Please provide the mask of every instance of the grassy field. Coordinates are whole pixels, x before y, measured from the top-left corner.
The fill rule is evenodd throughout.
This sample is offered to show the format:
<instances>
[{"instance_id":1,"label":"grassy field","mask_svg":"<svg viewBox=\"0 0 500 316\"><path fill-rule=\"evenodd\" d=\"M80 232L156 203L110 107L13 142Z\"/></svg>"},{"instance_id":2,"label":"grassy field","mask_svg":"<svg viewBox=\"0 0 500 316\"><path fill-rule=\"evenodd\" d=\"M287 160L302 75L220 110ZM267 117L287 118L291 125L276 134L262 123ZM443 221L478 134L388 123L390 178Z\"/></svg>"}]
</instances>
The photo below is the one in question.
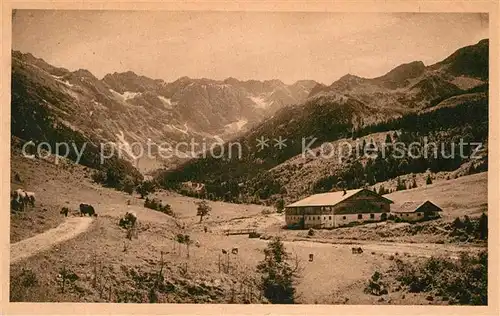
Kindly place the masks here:
<instances>
[{"instance_id":1,"label":"grassy field","mask_svg":"<svg viewBox=\"0 0 500 316\"><path fill-rule=\"evenodd\" d=\"M283 231L284 216L273 212L269 207L258 205L241 205L219 202L209 202L213 212L200 223L196 213L196 199L164 191L154 193L155 197L172 206L175 218L143 207L144 201L135 196L98 186L89 180L90 170L74 165L55 165L47 161L12 157L12 171L19 173L22 183L12 181L12 188L21 187L37 193L37 206L23 214L11 216L11 244L36 235L67 221L58 211L64 206L76 211L80 203L91 203L100 216L93 219L86 230L72 239L56 243L50 248L11 264L11 300L23 301L134 302L169 302L254 303L265 302L255 287L249 283L255 276L256 264L265 257L262 251L268 243L263 239L250 239L247 235L224 236L223 229L254 228L263 233L264 237L279 236L284 239L287 250L299 260L301 269L300 278L296 280L297 302L312 304L430 304L422 294L410 295L401 290L394 290L382 298L364 293L363 288L373 272L390 270L396 256L411 261L431 256L457 257L462 251L473 252L484 249L484 245L438 244L427 235L407 240L401 236L389 241L372 232L382 229L368 225L328 231L317 231L314 237L307 237L307 231ZM478 174L389 195L392 200L430 199L443 208L446 216L450 218L465 214L479 214L486 209L486 174ZM139 221L136 238L126 239L127 232L117 224L126 211L136 211ZM178 233L186 234L199 243L199 247L176 243L174 239ZM152 294L149 290L155 286L158 275L162 275L163 285ZM363 254L352 254L350 249L357 245L364 249ZM223 255L222 249L228 250L238 247L238 254ZM62 290L61 274L70 279ZM431 304L447 304L435 299ZM409 224L385 224L404 227ZM310 254L315 255L312 263L308 259ZM209 228L207 234L202 230L205 225ZM384 229L395 230L393 226Z\"/></svg>"}]
</instances>

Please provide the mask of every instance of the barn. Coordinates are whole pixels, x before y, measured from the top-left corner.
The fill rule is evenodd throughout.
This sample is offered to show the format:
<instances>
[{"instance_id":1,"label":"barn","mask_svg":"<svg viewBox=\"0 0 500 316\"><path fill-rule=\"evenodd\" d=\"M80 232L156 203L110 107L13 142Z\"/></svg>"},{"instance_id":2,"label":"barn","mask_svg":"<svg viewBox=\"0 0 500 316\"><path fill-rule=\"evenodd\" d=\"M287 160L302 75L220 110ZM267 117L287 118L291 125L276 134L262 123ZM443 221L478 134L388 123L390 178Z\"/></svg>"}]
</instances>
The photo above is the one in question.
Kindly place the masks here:
<instances>
[{"instance_id":1,"label":"barn","mask_svg":"<svg viewBox=\"0 0 500 316\"><path fill-rule=\"evenodd\" d=\"M372 191L365 189L356 189L324 193L312 195L306 198L293 203L285 207L285 219L287 227L292 228L332 228L347 225L352 222L376 221L385 220L390 212L390 206L393 202Z\"/></svg>"},{"instance_id":2,"label":"barn","mask_svg":"<svg viewBox=\"0 0 500 316\"><path fill-rule=\"evenodd\" d=\"M399 203L395 204L391 213L395 217L397 217L407 221L414 221L435 219L440 217L441 208L433 203L427 200L423 201L411 201Z\"/></svg>"}]
</instances>

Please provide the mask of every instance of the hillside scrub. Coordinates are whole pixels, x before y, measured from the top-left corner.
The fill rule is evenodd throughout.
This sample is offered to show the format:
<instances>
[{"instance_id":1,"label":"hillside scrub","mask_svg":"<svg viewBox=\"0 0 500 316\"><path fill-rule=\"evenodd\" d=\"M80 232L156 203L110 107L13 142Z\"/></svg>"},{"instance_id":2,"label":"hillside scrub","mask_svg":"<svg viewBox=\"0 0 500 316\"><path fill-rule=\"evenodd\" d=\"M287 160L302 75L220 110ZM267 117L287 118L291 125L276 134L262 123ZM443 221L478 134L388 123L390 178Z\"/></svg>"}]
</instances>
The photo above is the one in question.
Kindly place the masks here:
<instances>
[{"instance_id":1,"label":"hillside scrub","mask_svg":"<svg viewBox=\"0 0 500 316\"><path fill-rule=\"evenodd\" d=\"M488 256L486 252L482 252L477 255L462 254L458 260L432 257L420 264L405 262L399 259L395 261L397 277L396 278L402 285L407 286L409 292L416 293L424 292L439 296L444 300L449 300L449 304L472 305L487 305L487 270L488 272L487 260Z\"/></svg>"},{"instance_id":2,"label":"hillside scrub","mask_svg":"<svg viewBox=\"0 0 500 316\"><path fill-rule=\"evenodd\" d=\"M152 209L174 217L174 213L172 208L171 205L167 204L163 204L162 201L153 198L153 199L146 198L145 202L144 203L144 207Z\"/></svg>"},{"instance_id":3,"label":"hillside scrub","mask_svg":"<svg viewBox=\"0 0 500 316\"><path fill-rule=\"evenodd\" d=\"M463 222L458 216L449 227L451 229L450 236L459 241L483 240L487 240L488 236L488 216L484 213L478 218L472 219L465 215Z\"/></svg>"}]
</instances>

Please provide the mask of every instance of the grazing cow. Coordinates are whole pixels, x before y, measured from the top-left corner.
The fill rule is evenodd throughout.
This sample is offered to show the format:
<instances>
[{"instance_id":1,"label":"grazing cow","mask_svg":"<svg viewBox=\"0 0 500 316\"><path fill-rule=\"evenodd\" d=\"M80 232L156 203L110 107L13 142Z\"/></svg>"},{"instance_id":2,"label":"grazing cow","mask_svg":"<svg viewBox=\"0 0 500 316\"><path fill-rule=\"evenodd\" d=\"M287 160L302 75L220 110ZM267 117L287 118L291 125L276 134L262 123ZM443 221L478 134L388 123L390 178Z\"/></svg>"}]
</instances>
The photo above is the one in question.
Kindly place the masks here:
<instances>
[{"instance_id":1,"label":"grazing cow","mask_svg":"<svg viewBox=\"0 0 500 316\"><path fill-rule=\"evenodd\" d=\"M63 207L60 212L60 214L64 214L65 217L67 217L69 210L69 208L65 207Z\"/></svg>"},{"instance_id":2,"label":"grazing cow","mask_svg":"<svg viewBox=\"0 0 500 316\"><path fill-rule=\"evenodd\" d=\"M200 242L199 241L195 241L195 245L196 247L200 247Z\"/></svg>"},{"instance_id":3,"label":"grazing cow","mask_svg":"<svg viewBox=\"0 0 500 316\"><path fill-rule=\"evenodd\" d=\"M119 226L125 228L130 228L135 226L137 221L137 216L135 212L126 212L126 214L121 218L119 222Z\"/></svg>"},{"instance_id":4,"label":"grazing cow","mask_svg":"<svg viewBox=\"0 0 500 316\"><path fill-rule=\"evenodd\" d=\"M24 211L25 207L27 206L28 200L26 193L24 190L19 188L20 189L17 189L11 193L12 200L14 200L16 201L12 204L15 206L16 210Z\"/></svg>"},{"instance_id":5,"label":"grazing cow","mask_svg":"<svg viewBox=\"0 0 500 316\"><path fill-rule=\"evenodd\" d=\"M361 247L357 247L356 249L356 247L352 247L352 254L359 254L363 253L363 251Z\"/></svg>"},{"instance_id":6,"label":"grazing cow","mask_svg":"<svg viewBox=\"0 0 500 316\"><path fill-rule=\"evenodd\" d=\"M238 248L232 248L231 253L236 255L237 253L238 255Z\"/></svg>"},{"instance_id":7,"label":"grazing cow","mask_svg":"<svg viewBox=\"0 0 500 316\"><path fill-rule=\"evenodd\" d=\"M222 252L223 254L227 254L227 251L224 249L222 249Z\"/></svg>"},{"instance_id":8,"label":"grazing cow","mask_svg":"<svg viewBox=\"0 0 500 316\"><path fill-rule=\"evenodd\" d=\"M90 216L97 216L97 215L92 205L88 204L81 203L79 207L80 207L80 214L81 216L85 216L87 214Z\"/></svg>"},{"instance_id":9,"label":"grazing cow","mask_svg":"<svg viewBox=\"0 0 500 316\"><path fill-rule=\"evenodd\" d=\"M135 212L127 212L125 215L125 219L133 226L134 226L137 220L137 216Z\"/></svg>"},{"instance_id":10,"label":"grazing cow","mask_svg":"<svg viewBox=\"0 0 500 316\"><path fill-rule=\"evenodd\" d=\"M313 254L309 254L309 261L312 262L313 260Z\"/></svg>"}]
</instances>

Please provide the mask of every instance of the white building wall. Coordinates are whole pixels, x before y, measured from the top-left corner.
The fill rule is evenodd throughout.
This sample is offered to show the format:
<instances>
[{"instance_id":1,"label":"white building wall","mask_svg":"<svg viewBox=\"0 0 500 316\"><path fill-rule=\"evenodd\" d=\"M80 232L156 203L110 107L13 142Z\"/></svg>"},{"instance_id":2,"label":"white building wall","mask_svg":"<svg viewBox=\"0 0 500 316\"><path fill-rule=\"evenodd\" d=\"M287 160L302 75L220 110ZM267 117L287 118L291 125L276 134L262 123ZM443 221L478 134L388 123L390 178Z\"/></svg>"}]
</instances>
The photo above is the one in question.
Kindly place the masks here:
<instances>
[{"instance_id":1,"label":"white building wall","mask_svg":"<svg viewBox=\"0 0 500 316\"><path fill-rule=\"evenodd\" d=\"M310 228L314 227L323 228L329 228L334 227L333 224L334 220L334 216L330 214L324 214L320 215L305 215L304 218L304 224L305 228Z\"/></svg>"},{"instance_id":2,"label":"white building wall","mask_svg":"<svg viewBox=\"0 0 500 316\"><path fill-rule=\"evenodd\" d=\"M352 222L376 221L380 221L383 213L360 213L358 214L339 214L335 215L335 217L336 227L343 226L348 224ZM390 214L386 212L387 216ZM360 220L359 215L361 215L361 219Z\"/></svg>"},{"instance_id":3,"label":"white building wall","mask_svg":"<svg viewBox=\"0 0 500 316\"><path fill-rule=\"evenodd\" d=\"M300 215L285 215L286 226L287 225L291 225L299 223L302 216Z\"/></svg>"},{"instance_id":4,"label":"white building wall","mask_svg":"<svg viewBox=\"0 0 500 316\"><path fill-rule=\"evenodd\" d=\"M304 215L304 228L331 228L343 226L347 225L352 222L377 221L381 221L381 217L383 213L360 213L358 214L341 214L333 215L329 214L317 215ZM297 224L301 221L302 215L286 215L285 218L286 224L289 225ZM402 218L413 220L410 214L407 218L404 214ZM419 220L423 215L423 213L421 217L414 217ZM359 215L363 216L359 219ZM387 216L390 214L386 212Z\"/></svg>"}]
</instances>

